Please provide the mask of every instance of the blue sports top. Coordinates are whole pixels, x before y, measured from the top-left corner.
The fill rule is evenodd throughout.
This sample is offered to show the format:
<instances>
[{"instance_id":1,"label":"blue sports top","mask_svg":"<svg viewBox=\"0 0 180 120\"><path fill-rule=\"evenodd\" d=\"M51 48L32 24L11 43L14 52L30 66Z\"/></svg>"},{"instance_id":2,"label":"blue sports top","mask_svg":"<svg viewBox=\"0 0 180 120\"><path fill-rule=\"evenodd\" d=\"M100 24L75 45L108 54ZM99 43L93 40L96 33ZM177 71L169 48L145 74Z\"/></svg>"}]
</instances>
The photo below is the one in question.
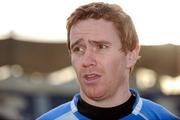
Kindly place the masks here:
<instances>
[{"instance_id":1,"label":"blue sports top","mask_svg":"<svg viewBox=\"0 0 180 120\"><path fill-rule=\"evenodd\" d=\"M166 109L162 106L149 100L142 98L139 95L135 90L130 90L131 92L132 93L136 95L136 98L135 103L133 107L133 111L128 115L120 119L121 120L180 120L180 118L177 117L171 113ZM90 120L90 119L78 112L77 105L80 95L78 94L76 94L73 99L72 101L68 102L57 107L44 114L38 118L36 119L39 120Z\"/></svg>"}]
</instances>

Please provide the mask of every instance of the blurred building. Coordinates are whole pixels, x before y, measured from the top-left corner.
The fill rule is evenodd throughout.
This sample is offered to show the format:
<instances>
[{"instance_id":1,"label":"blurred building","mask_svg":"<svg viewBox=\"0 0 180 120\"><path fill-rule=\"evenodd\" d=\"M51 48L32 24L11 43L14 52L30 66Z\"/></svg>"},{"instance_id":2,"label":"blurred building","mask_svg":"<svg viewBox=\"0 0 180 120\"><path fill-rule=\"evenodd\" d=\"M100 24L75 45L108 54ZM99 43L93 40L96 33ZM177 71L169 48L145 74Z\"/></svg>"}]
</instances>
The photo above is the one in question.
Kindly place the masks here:
<instances>
[{"instance_id":1,"label":"blurred building","mask_svg":"<svg viewBox=\"0 0 180 120\"><path fill-rule=\"evenodd\" d=\"M13 118L17 120L29 120L34 119L41 114L58 105L72 99L72 96L79 91L79 87L76 81L76 76L71 66L70 61L70 57L65 43L49 43L27 42L24 40L22 41L11 37L0 41L0 120L1 116L5 119L9 119ZM161 104L166 107L176 115L180 116L180 86L180 46L168 44L167 45L151 46L142 46L140 54L142 56L135 67L130 80L130 84L132 88L139 90L142 96L152 100Z\"/></svg>"}]
</instances>

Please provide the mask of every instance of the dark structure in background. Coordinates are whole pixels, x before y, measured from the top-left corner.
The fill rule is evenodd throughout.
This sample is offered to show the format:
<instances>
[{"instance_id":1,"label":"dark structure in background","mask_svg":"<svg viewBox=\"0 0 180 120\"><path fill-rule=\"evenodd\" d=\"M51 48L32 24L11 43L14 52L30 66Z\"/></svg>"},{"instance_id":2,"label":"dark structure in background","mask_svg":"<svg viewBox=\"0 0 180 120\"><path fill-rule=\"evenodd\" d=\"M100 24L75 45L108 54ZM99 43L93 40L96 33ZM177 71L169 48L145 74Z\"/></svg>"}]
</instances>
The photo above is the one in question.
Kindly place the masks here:
<instances>
[{"instance_id":1,"label":"dark structure in background","mask_svg":"<svg viewBox=\"0 0 180 120\"><path fill-rule=\"evenodd\" d=\"M67 50L66 43L43 43L29 42L17 40L10 38L11 39L4 40L0 40L0 66L5 65L9 65L18 64L22 66L26 74L36 71L44 73L48 73L66 67L70 65L70 57ZM168 44L169 45L155 46L142 46L140 55L142 56L136 67L145 67L153 69L159 73L157 74L165 74L173 76L179 75L180 73L180 46L179 46Z\"/></svg>"},{"instance_id":2,"label":"dark structure in background","mask_svg":"<svg viewBox=\"0 0 180 120\"><path fill-rule=\"evenodd\" d=\"M18 64L22 66L26 74L31 73L35 71L38 71L44 73L48 73L62 68L70 65L70 61L68 61L69 59L68 51L66 48L66 44L64 43L57 43L59 44L51 43L43 43L29 42L21 41L10 38L11 39L4 40L0 40L0 66L3 65L9 65Z\"/></svg>"},{"instance_id":3,"label":"dark structure in background","mask_svg":"<svg viewBox=\"0 0 180 120\"><path fill-rule=\"evenodd\" d=\"M44 75L61 69L70 66L70 57L67 50L66 43L45 43L31 42L19 40L10 37L4 40L0 40L0 67L4 65L12 65L16 64L20 65L23 69L24 73L26 76L30 75L35 72L42 73ZM0 80L0 102L2 102L1 96L5 94L11 96L21 96L22 101L26 101L26 107L19 110L19 114L21 114L23 118L16 118L19 120L29 120L34 119L42 113L72 98L72 94L66 94L67 90L62 91L64 88L69 89L74 92L76 92L70 84L75 84L72 82L68 83L66 87L63 87L66 85L56 86L56 87L62 89L56 89L55 86L51 87L45 86L43 90L41 90L43 85L36 86L36 90L32 85L32 88L24 87L26 88L23 90L12 86L16 85L6 86L3 89L1 85L2 83ZM180 75L180 46L168 44L169 45L151 46L142 46L140 54L142 57L137 64L134 71L141 67L148 68L154 70L159 75L168 75L174 77ZM141 94L145 97L156 100L159 97L169 100L169 99L174 100L175 103L179 103L180 95L172 96L165 96L160 92L155 89L151 93L145 94ZM176 104L177 114L180 115L180 104ZM55 89L56 92L52 93L46 91L51 91L51 89ZM31 90L25 90L26 89L33 89Z\"/></svg>"}]
</instances>

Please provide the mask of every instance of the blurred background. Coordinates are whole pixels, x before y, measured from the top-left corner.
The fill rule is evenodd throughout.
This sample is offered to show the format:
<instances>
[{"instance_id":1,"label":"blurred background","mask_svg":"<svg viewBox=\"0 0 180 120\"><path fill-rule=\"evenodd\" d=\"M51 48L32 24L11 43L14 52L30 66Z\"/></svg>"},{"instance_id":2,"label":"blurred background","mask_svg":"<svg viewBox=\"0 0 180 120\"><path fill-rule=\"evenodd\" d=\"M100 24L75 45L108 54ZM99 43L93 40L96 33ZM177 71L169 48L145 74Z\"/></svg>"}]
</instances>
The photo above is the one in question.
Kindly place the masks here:
<instances>
[{"instance_id":1,"label":"blurred background","mask_svg":"<svg viewBox=\"0 0 180 120\"><path fill-rule=\"evenodd\" d=\"M89 3L96 0L78 0L74 1L66 0L67 1L51 0L0 0L0 120L31 120L36 118L47 111L63 103L72 99L73 95L79 91L79 88L76 76L70 62L70 57L66 45L66 19L74 9L83 4ZM132 18L136 27L139 36L141 47L140 55L142 56L138 62L130 78L130 86L140 92L141 96L152 100L164 106L173 113L180 117L180 32L179 34L180 23L179 6L180 4L178 0L151 0L147 1L139 0L134 1L130 0L103 0L104 2L115 3L120 5Z\"/></svg>"}]
</instances>

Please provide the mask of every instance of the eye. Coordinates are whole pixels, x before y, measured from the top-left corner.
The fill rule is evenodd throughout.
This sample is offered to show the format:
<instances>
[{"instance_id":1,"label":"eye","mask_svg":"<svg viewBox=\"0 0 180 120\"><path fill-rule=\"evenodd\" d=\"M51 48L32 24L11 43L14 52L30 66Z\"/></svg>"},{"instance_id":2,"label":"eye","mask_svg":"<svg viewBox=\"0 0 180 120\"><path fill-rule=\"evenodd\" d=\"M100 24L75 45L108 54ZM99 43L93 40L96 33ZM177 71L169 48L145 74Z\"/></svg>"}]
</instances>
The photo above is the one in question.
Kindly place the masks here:
<instances>
[{"instance_id":1,"label":"eye","mask_svg":"<svg viewBox=\"0 0 180 120\"><path fill-rule=\"evenodd\" d=\"M108 46L104 44L100 44L96 46L99 48L97 49L103 49L108 48Z\"/></svg>"},{"instance_id":2,"label":"eye","mask_svg":"<svg viewBox=\"0 0 180 120\"><path fill-rule=\"evenodd\" d=\"M80 54L84 54L85 50L85 48L81 47L74 47L71 51L73 52L71 53Z\"/></svg>"}]
</instances>

